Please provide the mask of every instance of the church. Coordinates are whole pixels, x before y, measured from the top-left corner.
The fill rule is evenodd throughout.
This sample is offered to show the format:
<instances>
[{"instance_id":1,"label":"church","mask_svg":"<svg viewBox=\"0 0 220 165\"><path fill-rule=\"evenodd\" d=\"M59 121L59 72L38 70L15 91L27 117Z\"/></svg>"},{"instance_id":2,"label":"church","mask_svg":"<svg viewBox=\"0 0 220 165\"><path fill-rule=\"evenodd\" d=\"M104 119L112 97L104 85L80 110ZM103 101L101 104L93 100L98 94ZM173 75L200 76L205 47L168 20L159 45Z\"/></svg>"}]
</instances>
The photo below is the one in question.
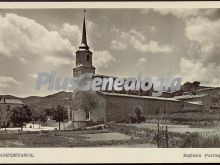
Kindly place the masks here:
<instances>
[{"instance_id":1,"label":"church","mask_svg":"<svg viewBox=\"0 0 220 165\"><path fill-rule=\"evenodd\" d=\"M152 89L148 91L124 91L126 90L118 91L114 91L114 89L111 91L98 91L94 92L90 91L90 94L94 97L96 97L96 103L94 106L85 108L77 108L72 110L72 115L71 119L73 122L75 127L81 127L85 126L89 123L93 122L97 123L114 121L119 122L128 122L130 115L134 114L135 108L137 107L141 107L143 115L146 116L150 115L156 118L161 117L165 114L170 113L181 112L190 109L200 111L203 109L203 105L196 102L173 98L161 97L151 97ZM76 63L73 69L73 76L77 77L85 73L91 73L95 77L109 77L108 75L104 75L96 74L96 69L93 65L93 54L90 49L87 43L86 24L86 20L84 15L83 21L82 34L81 44L76 54ZM86 104L86 97L82 96L84 91L81 91L81 99L80 103ZM76 99L76 95L73 93L73 100Z\"/></svg>"}]
</instances>

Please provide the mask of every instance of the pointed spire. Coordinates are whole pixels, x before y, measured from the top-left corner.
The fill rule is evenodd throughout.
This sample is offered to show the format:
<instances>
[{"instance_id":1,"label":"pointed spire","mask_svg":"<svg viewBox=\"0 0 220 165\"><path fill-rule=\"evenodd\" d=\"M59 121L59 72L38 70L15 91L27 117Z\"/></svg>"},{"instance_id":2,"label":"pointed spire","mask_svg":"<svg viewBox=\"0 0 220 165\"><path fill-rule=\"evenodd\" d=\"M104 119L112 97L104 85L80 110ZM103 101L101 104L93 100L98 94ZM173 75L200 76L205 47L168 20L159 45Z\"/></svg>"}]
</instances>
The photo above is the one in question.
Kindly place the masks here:
<instances>
[{"instance_id":1,"label":"pointed spire","mask_svg":"<svg viewBox=\"0 0 220 165\"><path fill-rule=\"evenodd\" d=\"M87 42L86 29L85 16L86 10L84 10L83 26L82 35L81 46L78 48L88 50L89 49L89 45L88 47Z\"/></svg>"}]
</instances>

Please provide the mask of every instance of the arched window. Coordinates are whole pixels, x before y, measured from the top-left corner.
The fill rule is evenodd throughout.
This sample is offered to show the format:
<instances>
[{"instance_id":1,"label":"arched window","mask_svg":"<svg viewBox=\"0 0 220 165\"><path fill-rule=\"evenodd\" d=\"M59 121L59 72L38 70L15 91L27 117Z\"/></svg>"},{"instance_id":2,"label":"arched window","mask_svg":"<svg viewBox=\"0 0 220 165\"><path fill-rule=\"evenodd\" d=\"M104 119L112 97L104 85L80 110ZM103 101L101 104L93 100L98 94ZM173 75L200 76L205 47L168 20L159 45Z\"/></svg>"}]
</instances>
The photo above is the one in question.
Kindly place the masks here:
<instances>
[{"instance_id":1,"label":"arched window","mask_svg":"<svg viewBox=\"0 0 220 165\"><path fill-rule=\"evenodd\" d=\"M87 55L87 61L89 61L89 55Z\"/></svg>"},{"instance_id":2,"label":"arched window","mask_svg":"<svg viewBox=\"0 0 220 165\"><path fill-rule=\"evenodd\" d=\"M90 113L89 109L85 109L86 119L86 120L90 120Z\"/></svg>"}]
</instances>

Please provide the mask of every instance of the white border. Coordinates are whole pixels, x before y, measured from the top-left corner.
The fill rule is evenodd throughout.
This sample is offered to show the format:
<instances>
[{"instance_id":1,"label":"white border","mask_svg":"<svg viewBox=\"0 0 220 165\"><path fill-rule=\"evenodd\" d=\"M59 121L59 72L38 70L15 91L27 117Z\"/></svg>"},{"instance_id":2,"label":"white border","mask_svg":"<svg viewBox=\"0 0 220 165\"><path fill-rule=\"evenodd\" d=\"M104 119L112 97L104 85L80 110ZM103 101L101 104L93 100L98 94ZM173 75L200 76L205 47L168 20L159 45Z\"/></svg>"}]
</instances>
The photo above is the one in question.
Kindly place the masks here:
<instances>
[{"instance_id":1,"label":"white border","mask_svg":"<svg viewBox=\"0 0 220 165\"><path fill-rule=\"evenodd\" d=\"M220 157L210 158L205 158L203 154L220 154L220 148L210 148L206 149L202 148L169 148L165 149L151 148L0 148L0 153L25 153L23 152L33 153L34 157L31 158L27 157L25 158L19 157L0 157L0 163L68 163L127 163L147 163L145 162L154 163L168 163L172 162L175 163L179 162L183 163L190 162L197 162L201 163L208 162L220 162ZM117 8L117 9L121 8L125 9L126 8L220 8L220 2L212 1L207 1L201 2L195 1L197 2L0 2L0 9L36 9L69 8L69 9L74 8ZM184 158L183 155L184 153L189 154L200 154L204 157L200 158Z\"/></svg>"},{"instance_id":2,"label":"white border","mask_svg":"<svg viewBox=\"0 0 220 165\"><path fill-rule=\"evenodd\" d=\"M51 8L219 8L220 6L220 2L218 1L206 1L198 2L200 1L195 1L187 2L182 1L178 2L0 2L0 8L17 9L27 9L25 8L32 9L37 9L42 8L46 9Z\"/></svg>"},{"instance_id":3,"label":"white border","mask_svg":"<svg viewBox=\"0 0 220 165\"><path fill-rule=\"evenodd\" d=\"M193 148L166 148L162 149L156 148L19 148L10 149L8 148L1 148L0 153L4 152L5 153L9 152L12 153L33 153L34 157L24 157L26 158L20 157L0 157L0 163L127 163L125 162L132 163L147 163L145 162L152 163L180 163L178 162L184 163L195 162L199 163L212 162L220 162L220 157L210 158L205 158L204 154L220 154L220 149L216 148L215 149ZM203 157L185 158L183 156L184 153L189 154L201 154Z\"/></svg>"}]
</instances>

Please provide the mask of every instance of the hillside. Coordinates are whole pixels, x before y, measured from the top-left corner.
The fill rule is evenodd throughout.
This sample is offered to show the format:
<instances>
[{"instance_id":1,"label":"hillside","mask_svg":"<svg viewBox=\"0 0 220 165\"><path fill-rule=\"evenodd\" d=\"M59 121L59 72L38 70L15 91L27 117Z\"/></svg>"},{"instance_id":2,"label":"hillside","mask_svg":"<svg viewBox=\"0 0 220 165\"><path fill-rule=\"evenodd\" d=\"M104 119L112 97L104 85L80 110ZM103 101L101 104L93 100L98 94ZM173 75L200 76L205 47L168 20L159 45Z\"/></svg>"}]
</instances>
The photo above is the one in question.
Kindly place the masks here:
<instances>
[{"instance_id":1,"label":"hillside","mask_svg":"<svg viewBox=\"0 0 220 165\"><path fill-rule=\"evenodd\" d=\"M42 97L38 96L31 96L23 98L15 97L17 96L7 95L0 95L0 97L5 98L21 99L23 102L23 103L28 105L32 108L36 109L48 107L57 106L59 104L67 104L67 101L64 100L67 98L71 98L72 94L73 93L69 92L62 91L51 95L50 95Z\"/></svg>"}]
</instances>

